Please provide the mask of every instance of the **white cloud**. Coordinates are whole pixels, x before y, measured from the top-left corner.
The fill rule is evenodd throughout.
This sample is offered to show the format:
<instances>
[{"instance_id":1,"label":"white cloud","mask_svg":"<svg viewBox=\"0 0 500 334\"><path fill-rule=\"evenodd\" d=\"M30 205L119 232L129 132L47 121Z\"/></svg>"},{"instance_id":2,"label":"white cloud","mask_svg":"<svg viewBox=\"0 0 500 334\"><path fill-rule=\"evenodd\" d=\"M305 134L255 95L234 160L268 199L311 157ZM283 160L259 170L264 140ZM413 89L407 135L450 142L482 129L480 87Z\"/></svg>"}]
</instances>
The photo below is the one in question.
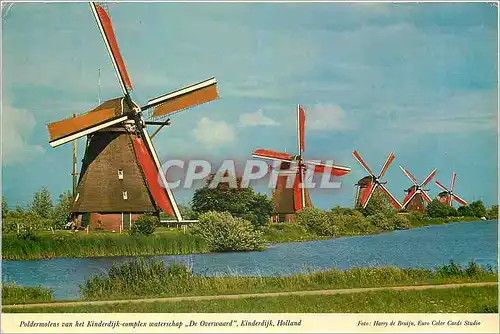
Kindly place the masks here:
<instances>
[{"instance_id":1,"label":"white cloud","mask_svg":"<svg viewBox=\"0 0 500 334\"><path fill-rule=\"evenodd\" d=\"M305 109L306 117L306 127L311 130L321 131L336 130L346 130L353 129L353 126L348 121L346 117L345 112L340 106L331 104L317 104L312 107Z\"/></svg>"},{"instance_id":2,"label":"white cloud","mask_svg":"<svg viewBox=\"0 0 500 334\"><path fill-rule=\"evenodd\" d=\"M263 114L262 110L259 110L253 113L245 113L240 115L239 120L239 124L241 127L260 126L274 126L279 125L279 123Z\"/></svg>"},{"instance_id":3,"label":"white cloud","mask_svg":"<svg viewBox=\"0 0 500 334\"><path fill-rule=\"evenodd\" d=\"M23 162L34 158L36 155L45 153L43 147L29 143L29 138L36 124L36 121L32 113L27 110L14 108L4 100L4 104L2 110L2 164L6 165Z\"/></svg>"},{"instance_id":4,"label":"white cloud","mask_svg":"<svg viewBox=\"0 0 500 334\"><path fill-rule=\"evenodd\" d=\"M236 137L235 133L233 129L227 122L223 121L213 121L206 117L202 117L197 123L196 128L191 131L191 134L197 142L207 147L212 148L219 146L223 146L234 143L236 141Z\"/></svg>"}]
</instances>

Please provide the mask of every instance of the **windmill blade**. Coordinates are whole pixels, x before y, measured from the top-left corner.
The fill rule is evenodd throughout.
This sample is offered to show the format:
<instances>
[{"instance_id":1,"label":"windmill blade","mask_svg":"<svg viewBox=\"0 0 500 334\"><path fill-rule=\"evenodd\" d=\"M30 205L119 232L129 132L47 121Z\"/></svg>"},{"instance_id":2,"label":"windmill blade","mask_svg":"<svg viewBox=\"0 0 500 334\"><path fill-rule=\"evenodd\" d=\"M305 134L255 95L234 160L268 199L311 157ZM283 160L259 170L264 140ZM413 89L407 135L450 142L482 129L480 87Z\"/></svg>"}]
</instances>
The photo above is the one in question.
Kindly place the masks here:
<instances>
[{"instance_id":1,"label":"windmill blade","mask_svg":"<svg viewBox=\"0 0 500 334\"><path fill-rule=\"evenodd\" d=\"M74 140L94 132L124 121L128 118L124 108L123 98L113 99L114 100L107 101L89 112L78 116L51 123L47 125L49 134L49 143L52 148Z\"/></svg>"},{"instance_id":2,"label":"windmill blade","mask_svg":"<svg viewBox=\"0 0 500 334\"><path fill-rule=\"evenodd\" d=\"M300 170L299 172L296 172L296 176L294 182L293 190L294 202L294 210L297 212L302 210L303 209L304 199L304 191L303 186L301 190L300 184L302 183Z\"/></svg>"},{"instance_id":3,"label":"windmill blade","mask_svg":"<svg viewBox=\"0 0 500 334\"><path fill-rule=\"evenodd\" d=\"M271 150L259 149L256 150L256 151L252 153L252 156L258 158L266 159L270 160L274 160L290 162L293 160L293 156L287 153L276 152Z\"/></svg>"},{"instance_id":4,"label":"windmill blade","mask_svg":"<svg viewBox=\"0 0 500 334\"><path fill-rule=\"evenodd\" d=\"M416 180L410 172L400 165L401 170L402 170L407 177L411 180L414 185L418 185Z\"/></svg>"},{"instance_id":5,"label":"windmill blade","mask_svg":"<svg viewBox=\"0 0 500 334\"><path fill-rule=\"evenodd\" d=\"M142 129L143 138L144 136L146 146L149 151L150 155L153 159L156 175L154 175L154 181L158 185L157 179L159 175L163 187L166 194L168 198L169 204L172 210L166 212L170 214L173 213L178 221L183 221L182 216L178 207L177 203L169 186L165 176L162 170L161 165L156 152L153 145L145 126ZM149 169L151 169L151 163L153 162L148 162L148 158L146 156L142 162L150 165ZM169 210L169 206L163 201L164 205L163 210Z\"/></svg>"},{"instance_id":6,"label":"windmill blade","mask_svg":"<svg viewBox=\"0 0 500 334\"><path fill-rule=\"evenodd\" d=\"M380 179L383 177L386 172L388 168L395 158L395 156L393 152L390 152L390 153L387 158L382 168L378 177Z\"/></svg>"},{"instance_id":7,"label":"windmill blade","mask_svg":"<svg viewBox=\"0 0 500 334\"><path fill-rule=\"evenodd\" d=\"M152 115L152 117L160 117L177 112L208 102L212 101L218 98L217 83L215 78L211 78L201 82L161 96L155 98L148 101L146 105L140 108L143 110L154 108Z\"/></svg>"},{"instance_id":8,"label":"windmill blade","mask_svg":"<svg viewBox=\"0 0 500 334\"><path fill-rule=\"evenodd\" d=\"M421 192L422 196L427 203L430 203L432 200L428 194L427 193L427 192L422 190Z\"/></svg>"},{"instance_id":9,"label":"windmill blade","mask_svg":"<svg viewBox=\"0 0 500 334\"><path fill-rule=\"evenodd\" d=\"M389 198L392 206L398 210L401 209L401 204L383 184L379 184L380 188Z\"/></svg>"},{"instance_id":10,"label":"windmill blade","mask_svg":"<svg viewBox=\"0 0 500 334\"><path fill-rule=\"evenodd\" d=\"M414 189L412 189L406 196L403 201L402 208L404 208L408 205L418 192Z\"/></svg>"},{"instance_id":11,"label":"windmill blade","mask_svg":"<svg viewBox=\"0 0 500 334\"><path fill-rule=\"evenodd\" d=\"M443 185L438 181L436 179L435 184L439 187L444 191L449 193L449 190Z\"/></svg>"},{"instance_id":12,"label":"windmill blade","mask_svg":"<svg viewBox=\"0 0 500 334\"><path fill-rule=\"evenodd\" d=\"M328 173L334 176L342 176L350 172L352 168L338 165L327 164L325 163L308 160L309 161L305 161L305 164L313 166L315 174L316 173L323 173L330 172Z\"/></svg>"},{"instance_id":13,"label":"windmill blade","mask_svg":"<svg viewBox=\"0 0 500 334\"><path fill-rule=\"evenodd\" d=\"M436 174L437 173L437 169L434 169L426 178L422 183L420 186L423 187L427 185L432 179Z\"/></svg>"},{"instance_id":14,"label":"windmill blade","mask_svg":"<svg viewBox=\"0 0 500 334\"><path fill-rule=\"evenodd\" d=\"M366 189L363 193L363 194L360 200L360 204L363 208L367 208L366 207L373 194L375 190L379 184L378 183L374 183L372 182Z\"/></svg>"},{"instance_id":15,"label":"windmill blade","mask_svg":"<svg viewBox=\"0 0 500 334\"><path fill-rule=\"evenodd\" d=\"M459 203L460 204L464 206L468 205L467 204L467 202L463 199L457 195L455 194L451 194L452 199Z\"/></svg>"},{"instance_id":16,"label":"windmill blade","mask_svg":"<svg viewBox=\"0 0 500 334\"><path fill-rule=\"evenodd\" d=\"M297 128L298 134L297 132L298 144L298 154L301 155L301 154L304 150L305 146L305 113L301 105L297 105Z\"/></svg>"},{"instance_id":17,"label":"windmill blade","mask_svg":"<svg viewBox=\"0 0 500 334\"><path fill-rule=\"evenodd\" d=\"M364 161L356 150L355 149L352 153L354 157L364 168L370 175L374 176L373 172L372 171Z\"/></svg>"},{"instance_id":18,"label":"windmill blade","mask_svg":"<svg viewBox=\"0 0 500 334\"><path fill-rule=\"evenodd\" d=\"M305 202L306 198L305 195L305 169L303 166L299 166L298 171L300 175L301 188L302 204L302 208L306 207L305 206Z\"/></svg>"},{"instance_id":19,"label":"windmill blade","mask_svg":"<svg viewBox=\"0 0 500 334\"><path fill-rule=\"evenodd\" d=\"M452 192L453 192L455 183L456 175L455 171L454 173L453 171L452 176L450 190Z\"/></svg>"},{"instance_id":20,"label":"windmill blade","mask_svg":"<svg viewBox=\"0 0 500 334\"><path fill-rule=\"evenodd\" d=\"M113 29L110 17L106 11L99 5L94 2L90 2L90 5L100 31L118 77L120 85L125 96L128 95L128 90L132 90L132 85L121 54L118 45Z\"/></svg>"}]
</instances>

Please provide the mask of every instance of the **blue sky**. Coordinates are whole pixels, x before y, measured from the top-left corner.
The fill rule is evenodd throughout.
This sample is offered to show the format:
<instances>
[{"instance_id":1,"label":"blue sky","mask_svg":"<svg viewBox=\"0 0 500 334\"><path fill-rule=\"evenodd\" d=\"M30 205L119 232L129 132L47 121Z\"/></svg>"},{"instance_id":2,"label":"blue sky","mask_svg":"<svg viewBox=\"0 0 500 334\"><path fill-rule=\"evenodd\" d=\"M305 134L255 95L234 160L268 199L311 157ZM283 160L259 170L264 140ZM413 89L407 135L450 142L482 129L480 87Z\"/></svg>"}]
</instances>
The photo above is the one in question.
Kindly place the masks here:
<instances>
[{"instance_id":1,"label":"blue sky","mask_svg":"<svg viewBox=\"0 0 500 334\"><path fill-rule=\"evenodd\" d=\"M144 104L148 99L213 76L217 78L221 99L175 115L172 126L155 137L155 145L162 158L201 158L217 161L224 158L244 160L257 148L292 151L296 148L295 109L298 102L305 107L307 117L305 158L331 160L352 167L352 172L341 179L343 188L336 190L311 190L314 205L325 208L336 205L349 206L353 203L353 184L366 174L350 154L356 148L371 167L378 172L390 150L397 158L386 174L388 188L401 200L410 182L397 166L402 164L420 181L435 167L439 170L436 179L449 186L452 170L457 173L456 192L467 201L482 199L488 206L497 202L497 71L497 7L484 3L382 4L364 3L221 3L217 4L145 3L110 3L109 7L119 45L134 87L133 98ZM3 13L2 190L10 205L29 203L34 191L46 185L56 199L61 191L71 188L71 144L52 149L48 144L47 123L90 110L98 104L98 67L101 71L101 98L108 99L122 95L114 71L87 3L52 3L48 4L18 3ZM190 198L190 191L176 190L178 201L185 204ZM433 183L429 188L432 198L440 191ZM79 140L80 157L85 140ZM271 192L259 185L258 191Z\"/></svg>"}]
</instances>

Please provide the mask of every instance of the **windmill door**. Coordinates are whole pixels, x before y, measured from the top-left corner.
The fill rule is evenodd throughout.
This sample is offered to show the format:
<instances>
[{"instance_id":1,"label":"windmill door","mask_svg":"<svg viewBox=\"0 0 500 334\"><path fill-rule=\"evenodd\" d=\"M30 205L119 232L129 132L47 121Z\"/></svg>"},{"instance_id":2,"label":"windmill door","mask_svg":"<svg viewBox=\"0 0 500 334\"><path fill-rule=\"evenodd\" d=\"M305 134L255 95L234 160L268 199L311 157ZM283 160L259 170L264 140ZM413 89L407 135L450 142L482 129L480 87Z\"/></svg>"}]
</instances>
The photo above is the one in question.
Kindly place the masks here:
<instances>
[{"instance_id":1,"label":"windmill door","mask_svg":"<svg viewBox=\"0 0 500 334\"><path fill-rule=\"evenodd\" d=\"M122 213L122 229L125 230L129 230L131 227L131 213Z\"/></svg>"}]
</instances>

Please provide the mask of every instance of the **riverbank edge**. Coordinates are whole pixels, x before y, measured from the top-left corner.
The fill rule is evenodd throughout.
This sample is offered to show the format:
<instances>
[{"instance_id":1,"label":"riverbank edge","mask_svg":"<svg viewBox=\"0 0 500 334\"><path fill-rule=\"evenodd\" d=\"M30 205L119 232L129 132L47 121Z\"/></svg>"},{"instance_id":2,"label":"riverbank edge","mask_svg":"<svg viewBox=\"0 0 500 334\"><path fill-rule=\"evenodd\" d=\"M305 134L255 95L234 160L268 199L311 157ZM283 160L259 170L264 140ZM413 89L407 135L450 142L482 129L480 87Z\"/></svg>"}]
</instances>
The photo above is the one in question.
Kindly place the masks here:
<instances>
[{"instance_id":1,"label":"riverbank edge","mask_svg":"<svg viewBox=\"0 0 500 334\"><path fill-rule=\"evenodd\" d=\"M193 255L214 253L207 249L199 249L198 251L184 252L180 251L176 252L152 252L148 249L140 250L131 254L123 252L116 252L116 248L111 248L106 252L100 253L100 255L88 254L70 256L55 254L50 254L46 256L36 256L39 254L31 254L31 256L21 258L7 257L4 256L4 251L2 248L2 261L24 261L48 259L58 259L91 258L114 257L158 256L181 255ZM274 244L289 243L295 243L327 240L351 237L357 237L374 235L390 233L399 230L384 230L367 233L348 233L336 236L319 236L311 234L307 234L299 239L290 237L289 238L269 240L269 235L263 235L266 241L267 247ZM431 226L482 221L480 218L475 218L469 217L465 220L458 220L450 218L426 218L418 222L418 225L410 225L406 230L426 227ZM493 219L488 221L497 221L499 220ZM155 237L162 238L160 235ZM92 239L92 236L87 237Z\"/></svg>"}]
</instances>

